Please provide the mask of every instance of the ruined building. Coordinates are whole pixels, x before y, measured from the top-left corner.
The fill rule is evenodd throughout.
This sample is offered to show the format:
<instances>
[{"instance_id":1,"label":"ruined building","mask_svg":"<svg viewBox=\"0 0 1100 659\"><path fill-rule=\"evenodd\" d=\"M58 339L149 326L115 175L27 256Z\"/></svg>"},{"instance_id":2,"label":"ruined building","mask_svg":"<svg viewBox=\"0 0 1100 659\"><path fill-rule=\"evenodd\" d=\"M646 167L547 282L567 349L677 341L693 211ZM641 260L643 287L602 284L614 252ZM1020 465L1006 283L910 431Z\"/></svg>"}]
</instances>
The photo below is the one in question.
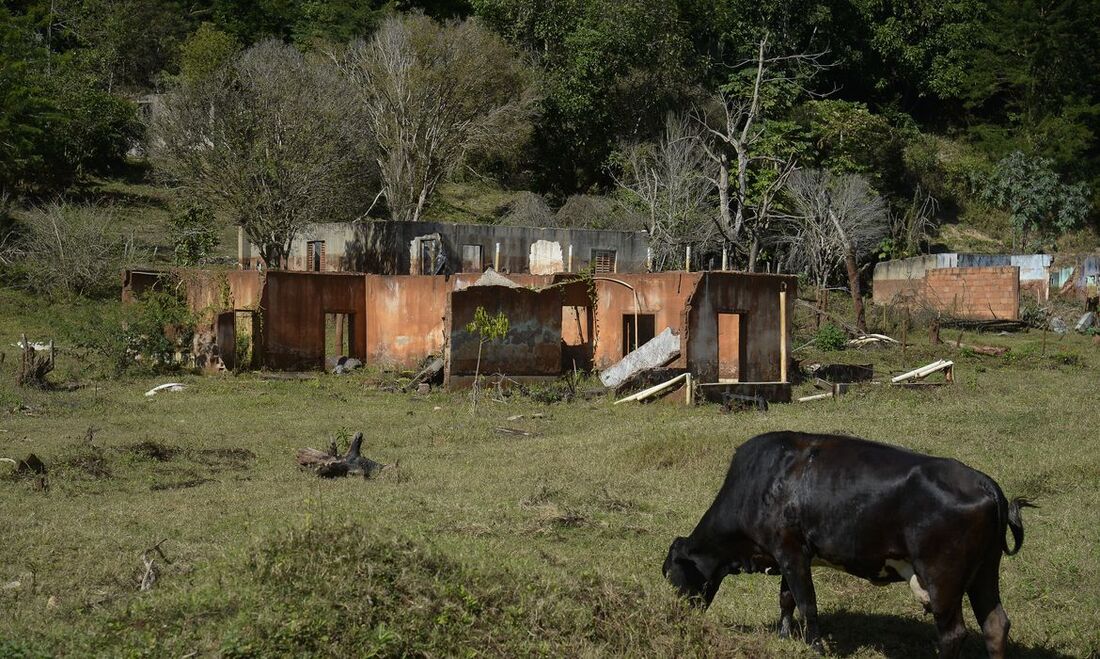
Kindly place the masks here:
<instances>
[{"instance_id":1,"label":"ruined building","mask_svg":"<svg viewBox=\"0 0 1100 659\"><path fill-rule=\"evenodd\" d=\"M375 229L364 225L314 232L305 238L319 237L325 247L310 252L311 239L295 243L289 270L262 270L244 253L240 270L176 271L190 306L205 319L199 333L214 345L218 360L227 368L322 369L340 355L354 356L368 365L414 369L432 355L442 356L447 387L469 386L477 363L478 337L465 329L479 307L506 314L511 325L506 337L483 346L481 373L501 373L518 382L552 379L572 370L605 369L668 327L680 338L680 353L666 366L691 371L704 394L719 397L723 391L758 393L776 401L790 398L786 367L797 281L793 276L728 272L646 272L647 239L643 233L381 222ZM168 272L128 271L123 294L127 299L163 282Z\"/></svg>"}]
</instances>

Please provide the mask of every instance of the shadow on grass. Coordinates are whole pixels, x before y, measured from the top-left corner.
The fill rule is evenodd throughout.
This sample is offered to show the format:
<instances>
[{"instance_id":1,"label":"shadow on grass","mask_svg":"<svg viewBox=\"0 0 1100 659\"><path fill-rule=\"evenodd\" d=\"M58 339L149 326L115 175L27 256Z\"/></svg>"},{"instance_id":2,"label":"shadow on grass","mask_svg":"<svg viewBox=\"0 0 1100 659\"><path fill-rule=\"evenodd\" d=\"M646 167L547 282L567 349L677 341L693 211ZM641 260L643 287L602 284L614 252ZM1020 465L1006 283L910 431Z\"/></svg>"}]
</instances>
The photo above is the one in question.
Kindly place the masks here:
<instances>
[{"instance_id":1,"label":"shadow on grass","mask_svg":"<svg viewBox=\"0 0 1100 659\"><path fill-rule=\"evenodd\" d=\"M849 656L870 648L890 658L934 658L938 656L936 628L930 615L926 621L881 614L870 614L852 611L840 611L818 615L820 628L827 641L830 653L840 656ZM1036 646L1026 646L1012 640L1010 635L1008 651L1009 656L1027 659L1068 659L1072 656L1055 650ZM968 631L962 650L962 657L987 657L984 640L975 628L975 622L967 619Z\"/></svg>"}]
</instances>

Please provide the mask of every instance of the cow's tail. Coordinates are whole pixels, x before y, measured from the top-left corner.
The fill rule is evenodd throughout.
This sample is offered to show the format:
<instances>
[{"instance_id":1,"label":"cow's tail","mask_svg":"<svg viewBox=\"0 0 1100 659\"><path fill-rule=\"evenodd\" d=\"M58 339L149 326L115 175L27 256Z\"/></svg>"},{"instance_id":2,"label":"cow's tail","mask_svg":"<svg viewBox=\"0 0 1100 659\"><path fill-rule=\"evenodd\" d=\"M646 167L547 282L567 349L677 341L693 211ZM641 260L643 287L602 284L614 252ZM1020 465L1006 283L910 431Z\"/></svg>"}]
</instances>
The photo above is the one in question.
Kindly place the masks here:
<instances>
[{"instance_id":1,"label":"cow's tail","mask_svg":"<svg viewBox=\"0 0 1100 659\"><path fill-rule=\"evenodd\" d=\"M1012 533L1014 544L1013 548L1009 550L1007 540L1002 529L1002 542L1003 550L1006 555L1012 556L1019 552L1022 546L1024 538L1024 531L1021 513L1021 509L1027 507L1036 508L1037 506L1030 501L1024 498L1014 498L1009 502L1005 502L1001 494L1002 504L1006 508L1007 526Z\"/></svg>"}]
</instances>

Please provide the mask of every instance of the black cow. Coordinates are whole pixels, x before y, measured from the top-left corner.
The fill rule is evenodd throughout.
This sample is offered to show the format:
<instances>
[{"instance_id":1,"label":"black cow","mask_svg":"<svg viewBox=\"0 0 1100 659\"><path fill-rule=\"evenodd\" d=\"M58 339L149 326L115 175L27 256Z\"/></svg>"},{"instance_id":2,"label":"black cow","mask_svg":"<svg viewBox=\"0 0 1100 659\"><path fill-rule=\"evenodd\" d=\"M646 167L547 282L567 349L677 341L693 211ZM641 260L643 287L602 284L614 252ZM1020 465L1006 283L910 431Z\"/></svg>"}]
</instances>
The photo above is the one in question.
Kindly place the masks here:
<instances>
[{"instance_id":1,"label":"black cow","mask_svg":"<svg viewBox=\"0 0 1100 659\"><path fill-rule=\"evenodd\" d=\"M1004 657L1010 623L1000 602L998 573L1002 553L1015 555L1024 541L1020 508L1032 505L1022 498L1009 502L993 479L954 460L927 456L907 450L852 437L783 432L755 436L737 450L719 493L690 536L673 541L663 567L664 576L684 595L703 608L710 605L725 575L762 571L783 576L780 588L780 636L789 636L796 604L805 623L804 640L820 648L812 565L828 565L876 583L906 582L934 618L939 632L940 656L957 657L965 632L962 613L962 595L967 593L992 657ZM1005 538L1006 527L1011 529L1015 545L1010 551Z\"/></svg>"}]
</instances>

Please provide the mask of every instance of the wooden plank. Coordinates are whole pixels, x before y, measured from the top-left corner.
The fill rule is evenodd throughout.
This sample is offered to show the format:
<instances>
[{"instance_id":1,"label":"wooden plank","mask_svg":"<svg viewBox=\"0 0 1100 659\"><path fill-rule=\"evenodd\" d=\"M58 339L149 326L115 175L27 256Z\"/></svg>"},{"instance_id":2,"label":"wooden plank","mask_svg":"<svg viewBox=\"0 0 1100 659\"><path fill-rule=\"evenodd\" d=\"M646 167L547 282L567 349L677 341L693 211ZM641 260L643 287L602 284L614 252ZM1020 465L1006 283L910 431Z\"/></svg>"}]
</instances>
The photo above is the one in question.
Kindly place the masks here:
<instances>
[{"instance_id":1,"label":"wooden plank","mask_svg":"<svg viewBox=\"0 0 1100 659\"><path fill-rule=\"evenodd\" d=\"M690 377L690 373L684 373L663 383L654 386L621 399L614 402L614 406L621 403L641 400L666 389L671 388L674 384L686 381Z\"/></svg>"}]
</instances>

